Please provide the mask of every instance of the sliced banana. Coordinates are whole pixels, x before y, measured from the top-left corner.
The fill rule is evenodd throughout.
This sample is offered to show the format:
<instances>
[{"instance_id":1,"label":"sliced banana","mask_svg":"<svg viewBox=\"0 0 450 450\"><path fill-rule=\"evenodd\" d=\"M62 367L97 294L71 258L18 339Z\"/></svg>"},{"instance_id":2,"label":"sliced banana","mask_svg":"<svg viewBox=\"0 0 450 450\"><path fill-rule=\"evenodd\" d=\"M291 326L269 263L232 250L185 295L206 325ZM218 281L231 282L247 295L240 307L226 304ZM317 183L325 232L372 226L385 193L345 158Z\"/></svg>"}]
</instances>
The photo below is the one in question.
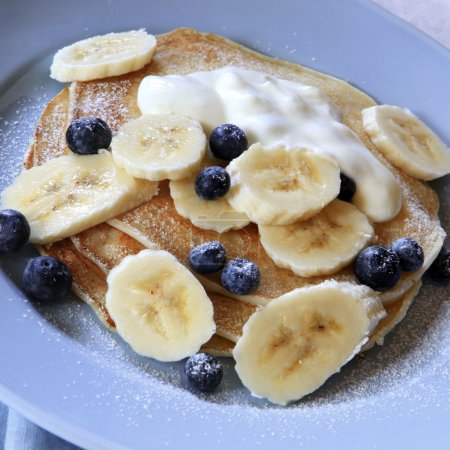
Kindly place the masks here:
<instances>
[{"instance_id":1,"label":"sliced banana","mask_svg":"<svg viewBox=\"0 0 450 450\"><path fill-rule=\"evenodd\" d=\"M20 210L29 221L31 229L30 242L41 244L56 241L75 234L124 212L150 199L156 194L158 187L157 183L140 180L132 177L115 165L109 151L94 155L65 155L23 172L17 177L13 184L3 191L1 197L2 207Z\"/></svg>"},{"instance_id":2,"label":"sliced banana","mask_svg":"<svg viewBox=\"0 0 450 450\"><path fill-rule=\"evenodd\" d=\"M367 217L352 204L335 199L319 213L308 220L285 226L259 226L261 243L268 254L279 267L286 268L303 277L332 274L350 263L353 259L374 237L374 230Z\"/></svg>"},{"instance_id":3,"label":"sliced banana","mask_svg":"<svg viewBox=\"0 0 450 450\"><path fill-rule=\"evenodd\" d=\"M128 73L140 69L151 61L156 45L156 38L142 30L117 33L111 33L82 40L61 49L55 54L50 71L50 76L60 82L84 81L109 77Z\"/></svg>"},{"instance_id":4,"label":"sliced banana","mask_svg":"<svg viewBox=\"0 0 450 450\"><path fill-rule=\"evenodd\" d=\"M249 219L244 213L236 211L229 203L225 197L209 201L201 199L195 192L194 183L197 173L205 167L210 166L217 165L213 158L207 154L202 162L201 167L189 177L176 181L172 180L169 184L171 196L178 214L190 220L192 224L200 228L208 230L213 230L222 233L234 229L239 229L244 227L250 223Z\"/></svg>"},{"instance_id":5,"label":"sliced banana","mask_svg":"<svg viewBox=\"0 0 450 450\"><path fill-rule=\"evenodd\" d=\"M450 150L438 136L410 111L396 106L384 105L379 105L362 110L363 125L375 145L393 165L412 176L424 180L431 180L450 173Z\"/></svg>"},{"instance_id":6,"label":"sliced banana","mask_svg":"<svg viewBox=\"0 0 450 450\"><path fill-rule=\"evenodd\" d=\"M272 402L284 405L290 401L297 400L319 388L331 375L335 373L358 352L380 319L385 316L385 312L376 294L369 288L345 282L328 281L319 285L294 290L272 301L268 305L252 315L244 327L242 336L238 341L233 352L236 363L236 370L242 382L255 396L268 398Z\"/></svg>"},{"instance_id":7,"label":"sliced banana","mask_svg":"<svg viewBox=\"0 0 450 450\"><path fill-rule=\"evenodd\" d=\"M336 163L327 157L307 148L289 148L282 145L271 147L266 147L257 142L240 156L232 161L227 168L231 178L231 187L227 197L230 204L238 211L244 212L254 222L261 225L284 225L307 219L317 213L338 195L340 187L340 170Z\"/></svg>"},{"instance_id":8,"label":"sliced banana","mask_svg":"<svg viewBox=\"0 0 450 450\"><path fill-rule=\"evenodd\" d=\"M191 175L199 168L206 152L207 139L199 122L184 116L173 114L149 114L140 117L127 123L120 128L117 135L112 140L111 147L113 158L117 165L124 168L128 173L136 177L156 181L167 179L178 180Z\"/></svg>"},{"instance_id":9,"label":"sliced banana","mask_svg":"<svg viewBox=\"0 0 450 450\"><path fill-rule=\"evenodd\" d=\"M213 316L213 306L200 282L169 252L158 250L144 250L137 254L125 257L110 273L107 278L108 289L106 295L106 307L115 323L119 335L139 354L162 361L176 361L196 353L202 345L210 339L215 331Z\"/></svg>"}]
</instances>

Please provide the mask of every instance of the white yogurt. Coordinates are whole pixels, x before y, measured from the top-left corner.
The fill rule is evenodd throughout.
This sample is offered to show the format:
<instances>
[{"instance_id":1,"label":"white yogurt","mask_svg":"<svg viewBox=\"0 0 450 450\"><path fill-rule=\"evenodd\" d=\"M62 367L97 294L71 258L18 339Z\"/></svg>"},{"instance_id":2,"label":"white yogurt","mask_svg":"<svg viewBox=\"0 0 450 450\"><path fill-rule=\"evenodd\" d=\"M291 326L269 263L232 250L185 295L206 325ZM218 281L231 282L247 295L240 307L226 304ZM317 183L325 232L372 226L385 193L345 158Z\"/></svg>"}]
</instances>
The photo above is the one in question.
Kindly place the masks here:
<instances>
[{"instance_id":1,"label":"white yogurt","mask_svg":"<svg viewBox=\"0 0 450 450\"><path fill-rule=\"evenodd\" d=\"M148 76L143 79L138 89L138 105L142 114L163 113L179 113L198 120L208 134L221 123L233 123L245 131L250 145L258 141L267 146L282 143L288 146L311 147L333 158L345 174L355 180L358 189L352 202L373 221L380 222L389 220L397 215L401 206L400 188L390 171L374 157L353 131L340 122L338 111L319 89L299 83L280 79L261 72L250 71L234 67L226 67L213 71L197 72L185 75Z\"/></svg>"}]
</instances>

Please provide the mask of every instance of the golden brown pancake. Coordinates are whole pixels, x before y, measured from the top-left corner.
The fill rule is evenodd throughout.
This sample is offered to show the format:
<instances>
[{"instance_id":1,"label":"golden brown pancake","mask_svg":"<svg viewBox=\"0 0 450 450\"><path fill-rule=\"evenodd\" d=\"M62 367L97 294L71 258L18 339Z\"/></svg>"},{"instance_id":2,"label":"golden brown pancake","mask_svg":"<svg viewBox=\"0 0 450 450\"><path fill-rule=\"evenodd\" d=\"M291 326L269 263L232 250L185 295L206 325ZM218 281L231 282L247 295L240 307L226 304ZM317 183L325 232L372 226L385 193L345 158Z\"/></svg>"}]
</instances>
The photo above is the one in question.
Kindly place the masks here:
<instances>
[{"instance_id":1,"label":"golden brown pancake","mask_svg":"<svg viewBox=\"0 0 450 450\"><path fill-rule=\"evenodd\" d=\"M72 243L76 250L83 256L88 258L94 263L107 275L124 257L137 253L145 248L145 247L128 235L106 224L97 225L97 232L92 234L91 229L81 233L71 238ZM256 311L256 306L239 301L235 299L212 292L207 292L214 306L214 318L217 328L217 334L232 341L236 342L242 332L243 326L251 315Z\"/></svg>"},{"instance_id":2,"label":"golden brown pancake","mask_svg":"<svg viewBox=\"0 0 450 450\"><path fill-rule=\"evenodd\" d=\"M361 110L375 104L370 97L343 81L294 64L261 55L217 35L200 33L190 29L180 29L157 37L157 48L151 64L132 74L87 82L76 82L61 92L46 108L37 127L34 140L25 159L25 169L40 164L67 151L64 140L67 123L79 117L96 116L106 120L114 134L123 123L140 115L136 102L136 92L142 78L149 74L161 75L176 73L180 74L203 70L211 70L230 65L261 71L286 79L300 82L320 88L341 111L343 122L358 134L368 149L391 170L401 185L403 206L398 216L388 222L373 224L379 243L388 245L397 238L406 236L415 239L423 247L426 257L425 266L419 274L404 274L397 287L382 294L382 298L399 307L388 310L389 324L395 324L397 319L405 313L411 299L412 285L434 259L442 245L445 234L437 218L438 202L436 194L427 184L411 177L392 167L375 148L364 131L361 122ZM220 234L195 227L190 221L178 215L168 192L167 183L161 183L160 194L142 205L104 224L92 228L72 238L80 249L81 242L90 242L83 251L88 261L97 260L103 274L110 269L106 262L117 264L126 254L132 254L144 246L161 248L174 254L181 262L186 264L189 250L200 243L217 239L224 243L229 257L246 257L256 262L262 274L259 289L251 295L237 297L240 301L262 305L295 288L318 283L327 279L356 281L350 266L330 276L306 278L300 277L285 269L278 268L268 256L260 244L257 228L252 224L242 229ZM64 251L73 258L72 266L75 271L87 270L88 265L76 262L84 260L80 253L73 253L74 247L65 240ZM215 275L202 279L208 290L231 296L222 289ZM111 236L110 224L130 235L118 234L108 242L108 250L103 246L106 233ZM83 297L102 318L101 301ZM88 291L87 283L80 275L74 289L80 292ZM372 341L381 341L381 334ZM237 327L230 336L236 336Z\"/></svg>"},{"instance_id":3,"label":"golden brown pancake","mask_svg":"<svg viewBox=\"0 0 450 450\"><path fill-rule=\"evenodd\" d=\"M69 104L70 100L69 93L69 89L65 88L55 97L50 102L45 108L36 127L34 135L24 159L23 168L28 169L32 167L41 165L47 161L70 152L66 145L65 134L68 124Z\"/></svg>"},{"instance_id":4,"label":"golden brown pancake","mask_svg":"<svg viewBox=\"0 0 450 450\"><path fill-rule=\"evenodd\" d=\"M92 241L92 233L88 230L72 238L75 247L81 254L87 256L107 274L121 260L110 250L115 248L118 254L123 254L133 248L140 252L138 241L130 242L134 239L105 224L101 224L101 233L102 237L101 241ZM210 292L209 295L214 305L214 317L217 327L217 333L235 343L242 334L242 328L249 318L256 310L255 306L221 295ZM409 307L419 291L422 283L418 281L402 295L397 299L385 305L387 315L379 322L369 338L368 342L363 346L362 351L368 350L376 344L382 345L385 336L404 318ZM116 245L111 245L113 241Z\"/></svg>"},{"instance_id":5,"label":"golden brown pancake","mask_svg":"<svg viewBox=\"0 0 450 450\"><path fill-rule=\"evenodd\" d=\"M105 304L107 287L106 276L105 272L99 267L97 263L80 253L69 239L64 240L51 244L43 246L39 248L42 254L55 257L64 262L71 272L73 277L73 284L72 288L75 294L93 308L96 313L104 325L112 331L116 331L115 325L106 308ZM224 299L221 299L213 293L211 297L214 307L214 319L218 329L223 330L224 334L235 337L237 322L239 325L239 336L244 323L238 308L233 308L233 314L227 315L224 311ZM203 351L206 351L216 356L230 356L235 343L226 338L216 334L207 342L201 347ZM215 297L219 303L217 309L214 299ZM250 314L243 317L247 320ZM239 303L238 302L230 299L231 302Z\"/></svg>"},{"instance_id":6,"label":"golden brown pancake","mask_svg":"<svg viewBox=\"0 0 450 450\"><path fill-rule=\"evenodd\" d=\"M368 341L361 349L362 352L366 351L373 347L375 344L382 345L384 341L385 336L391 331L404 319L408 310L419 291L422 285L422 281L418 281L400 297L396 300L384 305L387 314L377 325L370 336Z\"/></svg>"},{"instance_id":7,"label":"golden brown pancake","mask_svg":"<svg viewBox=\"0 0 450 450\"><path fill-rule=\"evenodd\" d=\"M68 239L43 247L41 252L60 259L67 265L74 275L74 292L81 298L93 307L105 325L115 332L115 326L105 307L105 298L107 286L106 277L108 273L121 260L111 251L114 247L111 243L116 242L117 253L126 256L134 253L128 249L135 249L136 254L141 250L138 241L133 242L131 237L105 224L98 227L102 227L102 240L95 242L91 241L91 236L89 232L81 233L72 239L75 244ZM214 309L214 320L217 326L216 335L207 343L202 346L203 350L218 356L230 356L233 345L241 336L243 327L249 318L256 310L255 306L213 293L209 293ZM365 351L371 348L376 344L382 344L385 336L404 318L408 309L421 287L420 280L398 299L385 306L387 314L378 324L361 351Z\"/></svg>"},{"instance_id":8,"label":"golden brown pancake","mask_svg":"<svg viewBox=\"0 0 450 450\"><path fill-rule=\"evenodd\" d=\"M263 71L273 75L319 87L341 111L343 122L355 131L367 146L384 164L390 168L401 184L403 197L403 206L399 215L389 222L374 225L380 244L388 245L397 238L407 236L417 240L423 248L427 259L423 270L432 262L441 247L444 236L437 217L438 201L435 192L424 183L398 171L385 160L372 144L361 125L361 110L376 103L368 96L345 82L294 64L281 61L258 54L216 35L199 33L188 29L180 29L166 35L159 36L157 49L151 64L140 71L128 75L97 81L73 83L70 90L69 117L74 118L95 115L99 116L112 125L113 132L124 122L139 115L136 103L136 92L142 78L148 74L186 73L201 70L211 70L228 65ZM168 192L163 185L160 195L113 220L110 224L129 234L146 246L155 246L175 254L181 262L185 262L189 250L199 243L216 239L223 241L230 257L247 257L257 263L263 275L258 290L250 295L241 297L241 300L257 304L263 304L295 288L320 282L326 279L355 280L352 270L348 267L331 276L307 278L300 277L285 269L278 268L265 252L260 243L257 227L251 224L243 230L231 231L222 234L197 228L188 220L178 215ZM210 276L209 289L224 293L216 276ZM398 286L399 291L393 298L391 293L382 294L389 300L393 300L403 293L401 281ZM418 277L413 275L404 274L403 278Z\"/></svg>"},{"instance_id":9,"label":"golden brown pancake","mask_svg":"<svg viewBox=\"0 0 450 450\"><path fill-rule=\"evenodd\" d=\"M64 262L72 274L73 280L72 288L75 294L93 308L104 325L111 330L115 332L115 325L105 306L105 297L107 289L106 277L103 271L99 268L97 264L77 251L69 239L65 239L55 243L39 247L39 250L42 254L54 257Z\"/></svg>"}]
</instances>

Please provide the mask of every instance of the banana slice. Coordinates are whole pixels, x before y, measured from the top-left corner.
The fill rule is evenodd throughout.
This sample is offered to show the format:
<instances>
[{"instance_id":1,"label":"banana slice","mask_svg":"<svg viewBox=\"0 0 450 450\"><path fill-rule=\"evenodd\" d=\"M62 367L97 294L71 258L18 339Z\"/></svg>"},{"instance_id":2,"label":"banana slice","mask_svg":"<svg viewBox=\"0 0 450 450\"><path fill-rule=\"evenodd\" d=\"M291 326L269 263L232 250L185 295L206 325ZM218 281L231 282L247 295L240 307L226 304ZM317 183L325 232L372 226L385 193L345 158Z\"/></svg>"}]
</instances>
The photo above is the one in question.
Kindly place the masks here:
<instances>
[{"instance_id":1,"label":"banana slice","mask_svg":"<svg viewBox=\"0 0 450 450\"><path fill-rule=\"evenodd\" d=\"M236 370L242 382L255 396L268 398L272 402L284 405L290 401L297 400L319 388L331 375L335 373L358 352L380 319L385 316L385 312L376 294L369 288L345 282L328 281L319 285L294 290L272 301L268 305L252 315L244 327L242 336L238 341L233 352L236 363Z\"/></svg>"},{"instance_id":2,"label":"banana slice","mask_svg":"<svg viewBox=\"0 0 450 450\"><path fill-rule=\"evenodd\" d=\"M323 275L334 273L351 262L354 257L374 238L374 230L366 216L350 203L335 199L319 213L308 220L285 226L259 226L261 243L268 254L279 267L291 269L295 273L304 277Z\"/></svg>"},{"instance_id":3,"label":"banana slice","mask_svg":"<svg viewBox=\"0 0 450 450\"><path fill-rule=\"evenodd\" d=\"M56 241L75 234L124 212L150 199L157 193L158 184L135 179L122 170L117 168L109 152L105 151L96 155L78 155L72 154L59 157L21 173L12 184L1 193L1 207L19 210L27 217L31 228L30 242L41 244Z\"/></svg>"},{"instance_id":4,"label":"banana slice","mask_svg":"<svg viewBox=\"0 0 450 450\"><path fill-rule=\"evenodd\" d=\"M338 195L340 187L340 170L336 163L329 158L306 148L288 148L282 145L271 147L265 147L257 142L240 156L232 161L227 168L231 178L231 187L227 197L230 204L238 211L244 212L254 222L261 225L284 225L307 219L317 213Z\"/></svg>"},{"instance_id":5,"label":"banana slice","mask_svg":"<svg viewBox=\"0 0 450 450\"><path fill-rule=\"evenodd\" d=\"M55 54L50 71L50 76L60 82L84 81L120 75L135 71L143 67L151 61L156 45L156 40L154 36L147 33L143 30L118 33L111 33L82 40L61 49Z\"/></svg>"},{"instance_id":6,"label":"banana slice","mask_svg":"<svg viewBox=\"0 0 450 450\"><path fill-rule=\"evenodd\" d=\"M170 181L169 186L171 196L178 214L190 220L196 226L203 229L216 231L222 233L234 229L239 229L244 227L250 223L249 219L244 213L236 211L229 203L226 197L211 201L204 200L198 197L195 191L194 183L197 172L208 166L217 165L213 158L207 154L202 163L200 168L192 176L176 181Z\"/></svg>"},{"instance_id":7,"label":"banana slice","mask_svg":"<svg viewBox=\"0 0 450 450\"><path fill-rule=\"evenodd\" d=\"M108 289L106 295L106 306L115 324L119 334L137 353L162 361L176 361L196 353L202 345L210 339L215 331L213 316L213 306L200 282L172 255L166 251L144 250L137 254L126 257L110 272L107 278Z\"/></svg>"},{"instance_id":8,"label":"banana slice","mask_svg":"<svg viewBox=\"0 0 450 450\"><path fill-rule=\"evenodd\" d=\"M424 180L431 180L450 173L450 151L439 137L410 111L396 106L384 105L379 105L362 110L363 125L375 145L393 165L412 176Z\"/></svg>"},{"instance_id":9,"label":"banana slice","mask_svg":"<svg viewBox=\"0 0 450 450\"><path fill-rule=\"evenodd\" d=\"M199 122L184 116L173 114L161 115L144 115L123 125L113 139L111 145L112 153L114 160L119 167L123 167L128 173L136 177L156 181L167 179L178 180L189 176L199 168L206 151L207 139Z\"/></svg>"}]
</instances>

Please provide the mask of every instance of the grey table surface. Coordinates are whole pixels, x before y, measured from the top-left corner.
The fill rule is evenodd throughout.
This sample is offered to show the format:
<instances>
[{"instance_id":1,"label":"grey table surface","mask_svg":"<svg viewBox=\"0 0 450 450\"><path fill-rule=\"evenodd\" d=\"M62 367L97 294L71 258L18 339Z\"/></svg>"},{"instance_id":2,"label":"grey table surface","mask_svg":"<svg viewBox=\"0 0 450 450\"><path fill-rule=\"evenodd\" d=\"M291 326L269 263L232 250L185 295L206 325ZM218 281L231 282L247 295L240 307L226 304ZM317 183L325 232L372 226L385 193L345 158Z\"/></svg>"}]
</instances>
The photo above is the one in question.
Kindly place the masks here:
<instances>
[{"instance_id":1,"label":"grey table surface","mask_svg":"<svg viewBox=\"0 0 450 450\"><path fill-rule=\"evenodd\" d=\"M420 30L424 32L448 48L450 48L450 0L430 0L426 1L420 0L372 0L387 10L413 25Z\"/></svg>"}]
</instances>

